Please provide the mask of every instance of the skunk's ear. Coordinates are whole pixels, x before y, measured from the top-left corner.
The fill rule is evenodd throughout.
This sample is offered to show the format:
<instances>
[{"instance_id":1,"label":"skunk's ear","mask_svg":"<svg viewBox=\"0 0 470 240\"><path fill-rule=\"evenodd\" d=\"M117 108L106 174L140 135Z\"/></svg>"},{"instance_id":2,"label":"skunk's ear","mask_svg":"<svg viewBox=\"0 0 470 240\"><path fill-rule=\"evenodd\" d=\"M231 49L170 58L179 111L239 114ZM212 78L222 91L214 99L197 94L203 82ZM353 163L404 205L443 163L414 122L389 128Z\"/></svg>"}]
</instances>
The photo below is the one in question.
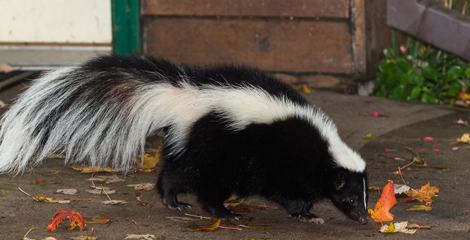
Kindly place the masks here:
<instances>
[{"instance_id":1,"label":"skunk's ear","mask_svg":"<svg viewBox=\"0 0 470 240\"><path fill-rule=\"evenodd\" d=\"M345 185L346 181L346 173L342 172L339 172L337 176L337 180L335 182L335 186L336 190L339 190Z\"/></svg>"}]
</instances>

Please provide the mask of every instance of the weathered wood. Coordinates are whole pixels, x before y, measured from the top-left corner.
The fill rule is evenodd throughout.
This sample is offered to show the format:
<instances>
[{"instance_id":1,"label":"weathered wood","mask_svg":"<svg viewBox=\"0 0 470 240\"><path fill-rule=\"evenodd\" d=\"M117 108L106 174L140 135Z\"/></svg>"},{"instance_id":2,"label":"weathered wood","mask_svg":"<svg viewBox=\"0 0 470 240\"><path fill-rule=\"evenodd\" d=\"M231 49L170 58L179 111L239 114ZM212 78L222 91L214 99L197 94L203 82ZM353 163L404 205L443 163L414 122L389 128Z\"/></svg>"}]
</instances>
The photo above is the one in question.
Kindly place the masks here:
<instances>
[{"instance_id":1,"label":"weathered wood","mask_svg":"<svg viewBox=\"0 0 470 240\"><path fill-rule=\"evenodd\" d=\"M353 67L354 71L353 74L358 77L365 75L366 71L366 65L367 61L366 52L366 38L365 15L365 0L355 0L351 2L351 8L353 13L351 19L353 27L353 37L352 35L353 43L352 41L353 61L354 65Z\"/></svg>"},{"instance_id":2,"label":"weathered wood","mask_svg":"<svg viewBox=\"0 0 470 240\"><path fill-rule=\"evenodd\" d=\"M282 17L333 18L341 18L345 19L349 17L349 0L256 0L189 0L143 0L142 14L147 15L184 16L243 16Z\"/></svg>"},{"instance_id":3,"label":"weathered wood","mask_svg":"<svg viewBox=\"0 0 470 240\"><path fill-rule=\"evenodd\" d=\"M269 71L320 72L350 74L352 69L351 38L347 22L337 21L318 21L298 20L294 21L274 20L219 19L169 18L154 18L147 21L144 28L144 52L166 58L173 61L189 63L189 64L240 63L256 66Z\"/></svg>"}]
</instances>

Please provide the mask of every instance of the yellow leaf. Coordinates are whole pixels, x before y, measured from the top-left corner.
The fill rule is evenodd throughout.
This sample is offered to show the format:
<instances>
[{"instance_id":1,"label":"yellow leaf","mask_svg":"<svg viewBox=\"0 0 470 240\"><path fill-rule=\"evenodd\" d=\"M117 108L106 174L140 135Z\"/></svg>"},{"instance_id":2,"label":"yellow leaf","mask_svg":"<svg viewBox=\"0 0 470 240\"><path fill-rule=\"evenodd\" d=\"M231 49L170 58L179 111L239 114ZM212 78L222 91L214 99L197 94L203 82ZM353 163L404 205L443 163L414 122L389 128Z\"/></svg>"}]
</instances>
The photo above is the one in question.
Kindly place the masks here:
<instances>
[{"instance_id":1,"label":"yellow leaf","mask_svg":"<svg viewBox=\"0 0 470 240\"><path fill-rule=\"evenodd\" d=\"M395 232L395 228L393 224L393 222L391 222L389 226L385 229L384 229L383 233L391 233Z\"/></svg>"},{"instance_id":2,"label":"yellow leaf","mask_svg":"<svg viewBox=\"0 0 470 240\"><path fill-rule=\"evenodd\" d=\"M157 150L154 156L150 156L149 154L145 154L143 157L143 164L141 161L137 161L137 167L138 169L142 169L141 172L147 173L149 172L153 172L157 163L158 163L160 158L161 152L161 145ZM142 158L141 154L137 157Z\"/></svg>"},{"instance_id":3,"label":"yellow leaf","mask_svg":"<svg viewBox=\"0 0 470 240\"><path fill-rule=\"evenodd\" d=\"M367 140L371 140L372 136L372 134L368 134L364 136L363 135L362 139Z\"/></svg>"},{"instance_id":4,"label":"yellow leaf","mask_svg":"<svg viewBox=\"0 0 470 240\"><path fill-rule=\"evenodd\" d=\"M206 232L215 231L219 228L221 221L220 219L217 219L214 223L209 225L196 226L188 227L191 229L195 230L199 232Z\"/></svg>"},{"instance_id":5,"label":"yellow leaf","mask_svg":"<svg viewBox=\"0 0 470 240\"><path fill-rule=\"evenodd\" d=\"M302 88L304 92L304 93L309 94L311 93L311 91L307 86L306 84L302 84Z\"/></svg>"},{"instance_id":6,"label":"yellow leaf","mask_svg":"<svg viewBox=\"0 0 470 240\"><path fill-rule=\"evenodd\" d=\"M466 133L467 134L462 134L464 135L460 138L457 138L456 140L457 142L470 143L470 134Z\"/></svg>"},{"instance_id":7,"label":"yellow leaf","mask_svg":"<svg viewBox=\"0 0 470 240\"><path fill-rule=\"evenodd\" d=\"M423 185L419 191L413 190L415 189L411 189L406 193L410 199L411 200L418 200L419 202L423 202L423 201L427 204L431 204L434 200L431 199L435 194L439 192L439 189L435 186L431 187L429 182L428 182L424 185ZM408 200L404 200L404 202L408 202Z\"/></svg>"},{"instance_id":8,"label":"yellow leaf","mask_svg":"<svg viewBox=\"0 0 470 240\"><path fill-rule=\"evenodd\" d=\"M424 205L416 205L406 210L411 211L420 211L422 210L429 211L433 208L432 207Z\"/></svg>"},{"instance_id":9,"label":"yellow leaf","mask_svg":"<svg viewBox=\"0 0 470 240\"><path fill-rule=\"evenodd\" d=\"M413 234L418 230L416 229L409 229L407 228L408 222L407 221L401 222L393 224L393 222L390 223L390 226L384 224L380 230L380 232L385 233L400 233Z\"/></svg>"}]
</instances>

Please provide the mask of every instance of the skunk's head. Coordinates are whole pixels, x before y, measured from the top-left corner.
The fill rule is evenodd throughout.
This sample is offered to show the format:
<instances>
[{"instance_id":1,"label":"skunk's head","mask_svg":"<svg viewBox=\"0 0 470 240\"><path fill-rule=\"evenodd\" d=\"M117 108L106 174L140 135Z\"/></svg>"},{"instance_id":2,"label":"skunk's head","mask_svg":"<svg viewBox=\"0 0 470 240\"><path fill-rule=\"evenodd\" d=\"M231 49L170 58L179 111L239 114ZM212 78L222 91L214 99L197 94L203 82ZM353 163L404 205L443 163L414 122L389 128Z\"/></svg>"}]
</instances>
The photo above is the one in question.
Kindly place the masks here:
<instances>
[{"instance_id":1,"label":"skunk's head","mask_svg":"<svg viewBox=\"0 0 470 240\"><path fill-rule=\"evenodd\" d=\"M368 224L367 202L368 198L367 190L368 186L366 169L362 172L353 172L343 168L335 168L329 176L327 187L327 192L329 197L336 207L353 220L361 224Z\"/></svg>"}]
</instances>

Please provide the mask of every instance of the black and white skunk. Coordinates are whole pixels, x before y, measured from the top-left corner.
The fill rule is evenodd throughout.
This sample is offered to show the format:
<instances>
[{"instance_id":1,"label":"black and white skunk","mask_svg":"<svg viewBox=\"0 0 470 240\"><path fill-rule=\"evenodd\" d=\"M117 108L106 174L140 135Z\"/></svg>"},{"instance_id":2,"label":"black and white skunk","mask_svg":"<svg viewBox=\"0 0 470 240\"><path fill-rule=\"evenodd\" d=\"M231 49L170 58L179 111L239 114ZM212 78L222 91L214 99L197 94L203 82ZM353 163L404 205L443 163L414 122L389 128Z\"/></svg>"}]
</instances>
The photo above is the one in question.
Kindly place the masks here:
<instances>
[{"instance_id":1,"label":"black and white skunk","mask_svg":"<svg viewBox=\"0 0 470 240\"><path fill-rule=\"evenodd\" d=\"M194 193L204 208L217 218L232 220L240 217L226 209L222 203L233 194L241 196L259 195L282 205L293 217L302 221L323 223L322 219L309 212L312 205L323 198L329 198L343 213L361 224L367 224L367 176L365 161L341 140L333 123L327 116L287 85L256 69L234 66L196 67L172 64L164 60L149 57L115 56L102 56L75 67L69 67L48 73L36 80L29 89L20 96L16 103L2 118L0 134L0 172L22 173L31 161L37 165L49 154L58 152L67 155L66 162L88 162L95 166L109 165L126 170L135 162L131 161L139 154L143 155L146 138L159 129L166 132L162 154L164 162L157 185L163 204L172 210L186 208L190 206L177 200L177 193Z\"/></svg>"}]
</instances>

